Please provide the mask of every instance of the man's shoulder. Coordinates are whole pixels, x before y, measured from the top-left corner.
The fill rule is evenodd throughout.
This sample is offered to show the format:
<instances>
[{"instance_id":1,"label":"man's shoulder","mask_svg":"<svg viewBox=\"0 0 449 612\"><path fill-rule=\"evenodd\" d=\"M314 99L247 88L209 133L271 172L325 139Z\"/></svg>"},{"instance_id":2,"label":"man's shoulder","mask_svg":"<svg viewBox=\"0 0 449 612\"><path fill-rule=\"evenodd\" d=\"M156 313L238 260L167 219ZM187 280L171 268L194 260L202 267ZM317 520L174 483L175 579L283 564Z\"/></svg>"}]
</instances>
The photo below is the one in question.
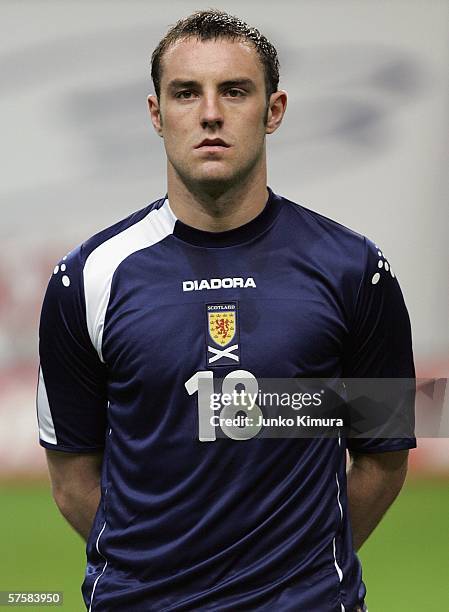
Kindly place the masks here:
<instances>
[{"instance_id":1,"label":"man's shoulder","mask_svg":"<svg viewBox=\"0 0 449 612\"><path fill-rule=\"evenodd\" d=\"M62 258L55 267L54 274L60 272L65 274L62 281L74 286L76 277L80 283L88 267L93 268L104 272L111 271L129 254L161 239L161 232L169 233L170 218L164 223L156 223L148 223L149 214L162 209L165 199L165 196L152 202L146 206L96 233L75 247Z\"/></svg>"},{"instance_id":2,"label":"man's shoulder","mask_svg":"<svg viewBox=\"0 0 449 612\"><path fill-rule=\"evenodd\" d=\"M291 212L292 219L296 218L297 224L303 228L304 232L320 235L323 238L331 238L342 241L347 241L353 244L358 244L362 245L366 237L359 232L321 213L306 206L302 203L291 200L283 196L280 196L284 204Z\"/></svg>"},{"instance_id":3,"label":"man's shoulder","mask_svg":"<svg viewBox=\"0 0 449 612\"><path fill-rule=\"evenodd\" d=\"M140 223L153 211L158 210L164 202L165 196L154 201L142 208L135 211L126 217L99 231L80 244L79 249L84 263L90 255L103 244L124 233Z\"/></svg>"},{"instance_id":4,"label":"man's shoulder","mask_svg":"<svg viewBox=\"0 0 449 612\"><path fill-rule=\"evenodd\" d=\"M316 261L320 261L327 266L353 269L357 272L364 267L367 256L367 251L376 249L375 243L368 237L357 231L298 202L282 197L284 207L287 213L284 218L286 231L290 233L292 238L289 242L292 246L304 251Z\"/></svg>"}]
</instances>

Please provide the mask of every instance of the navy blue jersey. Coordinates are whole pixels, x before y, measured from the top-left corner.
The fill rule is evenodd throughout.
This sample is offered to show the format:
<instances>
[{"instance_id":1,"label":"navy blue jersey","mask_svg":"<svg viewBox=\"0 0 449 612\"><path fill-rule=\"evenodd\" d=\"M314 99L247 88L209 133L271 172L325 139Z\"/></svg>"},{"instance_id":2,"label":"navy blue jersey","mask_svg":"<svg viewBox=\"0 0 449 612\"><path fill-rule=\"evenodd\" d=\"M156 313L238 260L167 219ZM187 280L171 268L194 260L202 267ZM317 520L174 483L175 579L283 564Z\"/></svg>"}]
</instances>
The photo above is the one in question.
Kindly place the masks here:
<instances>
[{"instance_id":1,"label":"navy blue jersey","mask_svg":"<svg viewBox=\"0 0 449 612\"><path fill-rule=\"evenodd\" d=\"M217 233L192 228L175 217L166 196L91 238L63 258L55 268L46 293L41 317L38 410L40 444L49 449L78 453L104 450L100 503L87 544L87 564L82 590L86 608L94 612L191 611L348 611L363 603L365 592L359 560L353 549L346 489L346 449L362 452L381 452L415 447L415 439L265 439L202 438L199 429L197 381L201 378L223 379L241 371L257 378L414 377L410 324L398 282L382 251L368 239L323 216L270 191L266 206L253 220L237 228Z\"/></svg>"}]
</instances>

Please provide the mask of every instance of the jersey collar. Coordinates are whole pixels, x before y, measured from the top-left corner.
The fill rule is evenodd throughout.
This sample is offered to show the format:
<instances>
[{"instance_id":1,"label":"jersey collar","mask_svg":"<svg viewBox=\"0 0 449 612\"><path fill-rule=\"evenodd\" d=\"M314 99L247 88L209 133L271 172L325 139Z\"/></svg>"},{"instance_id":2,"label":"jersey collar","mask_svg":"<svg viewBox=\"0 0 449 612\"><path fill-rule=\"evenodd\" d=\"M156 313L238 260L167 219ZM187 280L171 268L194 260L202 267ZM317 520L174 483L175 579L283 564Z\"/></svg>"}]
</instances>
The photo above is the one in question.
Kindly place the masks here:
<instances>
[{"instance_id":1,"label":"jersey collar","mask_svg":"<svg viewBox=\"0 0 449 612\"><path fill-rule=\"evenodd\" d=\"M267 185L268 193L268 199L262 211L254 218L245 224L229 230L218 232L214 232L198 229L188 225L176 218L169 204L167 194L163 205L169 207L171 214L176 221L174 227L173 234L181 240L194 245L211 248L218 247L225 247L234 246L248 241L256 237L268 229L272 224L280 211L281 203L281 198L276 194Z\"/></svg>"}]
</instances>

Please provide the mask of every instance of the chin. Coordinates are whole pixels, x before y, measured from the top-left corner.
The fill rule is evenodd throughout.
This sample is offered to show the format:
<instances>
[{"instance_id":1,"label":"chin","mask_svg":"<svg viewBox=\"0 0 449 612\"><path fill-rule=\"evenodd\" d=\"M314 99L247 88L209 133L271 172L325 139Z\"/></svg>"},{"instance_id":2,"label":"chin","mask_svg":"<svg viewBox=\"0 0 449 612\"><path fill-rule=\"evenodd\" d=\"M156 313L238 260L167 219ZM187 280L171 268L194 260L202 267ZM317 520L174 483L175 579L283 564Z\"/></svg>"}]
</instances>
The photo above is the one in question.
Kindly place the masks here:
<instances>
[{"instance_id":1,"label":"chin","mask_svg":"<svg viewBox=\"0 0 449 612\"><path fill-rule=\"evenodd\" d=\"M209 169L211 170L200 172L202 171L190 175L189 181L198 185L207 186L219 185L225 186L234 183L238 177L238 173L223 169Z\"/></svg>"},{"instance_id":2,"label":"chin","mask_svg":"<svg viewBox=\"0 0 449 612\"><path fill-rule=\"evenodd\" d=\"M184 184L188 185L192 190L201 189L211 194L223 192L234 186L245 178L248 174L246 166L232 167L228 164L219 164L215 162L203 164L199 166L175 167L178 175Z\"/></svg>"}]
</instances>

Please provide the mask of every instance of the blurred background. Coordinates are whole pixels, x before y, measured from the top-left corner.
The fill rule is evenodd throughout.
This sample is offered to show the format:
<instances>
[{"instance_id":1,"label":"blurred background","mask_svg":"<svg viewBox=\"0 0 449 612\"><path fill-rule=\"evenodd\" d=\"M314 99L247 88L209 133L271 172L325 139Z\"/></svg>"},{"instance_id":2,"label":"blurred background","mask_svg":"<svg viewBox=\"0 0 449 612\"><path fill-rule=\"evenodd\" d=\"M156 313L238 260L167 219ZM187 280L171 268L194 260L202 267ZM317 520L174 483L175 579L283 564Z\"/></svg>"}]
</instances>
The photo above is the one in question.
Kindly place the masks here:
<instances>
[{"instance_id":1,"label":"blurred background","mask_svg":"<svg viewBox=\"0 0 449 612\"><path fill-rule=\"evenodd\" d=\"M61 518L51 499L44 451L38 444L35 397L39 308L54 263L81 241L166 193L164 143L154 132L147 113L146 96L153 91L150 76L150 54L168 28L184 15L211 6L187 1L80 1L1 0L0 80L1 172L0 192L2 256L0 260L0 535L5 552L1 559L0 590L65 590L65 610L82 610L80 587L84 572L85 554L83 542ZM411 317L418 377L436 378L449 376L448 165L449 94L448 84L449 4L445 1L280 1L268 4L247 0L212 4L257 26L277 47L281 64L281 87L289 93L288 111L280 130L268 138L269 184L275 191L367 235L379 245L398 276ZM423 437L411 455L409 477L402 494L362 552L370 612L438 610L449 608L447 593L449 489L449 440Z\"/></svg>"}]
</instances>

